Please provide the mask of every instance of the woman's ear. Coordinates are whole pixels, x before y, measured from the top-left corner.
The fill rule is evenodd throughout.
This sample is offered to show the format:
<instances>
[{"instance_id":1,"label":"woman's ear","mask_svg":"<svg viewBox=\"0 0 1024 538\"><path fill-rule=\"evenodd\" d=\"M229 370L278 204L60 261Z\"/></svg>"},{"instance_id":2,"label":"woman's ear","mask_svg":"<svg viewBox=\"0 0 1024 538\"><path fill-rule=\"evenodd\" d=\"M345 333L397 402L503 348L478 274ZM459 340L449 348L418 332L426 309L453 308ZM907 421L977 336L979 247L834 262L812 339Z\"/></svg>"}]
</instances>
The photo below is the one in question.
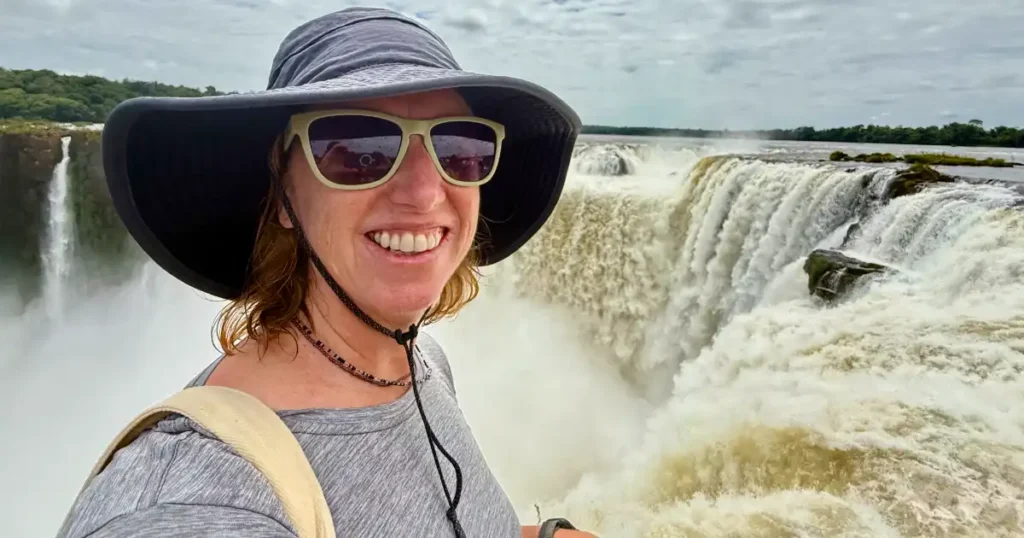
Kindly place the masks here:
<instances>
[{"instance_id":1,"label":"woman's ear","mask_svg":"<svg viewBox=\"0 0 1024 538\"><path fill-rule=\"evenodd\" d=\"M278 221L281 226L286 229L293 229L293 224L282 204L279 200L277 206Z\"/></svg>"}]
</instances>

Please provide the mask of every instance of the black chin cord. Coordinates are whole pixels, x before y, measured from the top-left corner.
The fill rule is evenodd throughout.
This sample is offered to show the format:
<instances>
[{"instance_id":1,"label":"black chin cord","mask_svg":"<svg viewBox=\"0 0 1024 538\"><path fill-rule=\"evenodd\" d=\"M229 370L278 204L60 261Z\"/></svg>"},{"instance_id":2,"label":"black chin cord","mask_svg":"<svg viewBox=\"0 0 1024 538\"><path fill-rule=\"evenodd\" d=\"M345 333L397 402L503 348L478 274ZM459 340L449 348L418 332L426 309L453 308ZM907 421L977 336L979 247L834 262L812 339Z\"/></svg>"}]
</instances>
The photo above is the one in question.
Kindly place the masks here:
<instances>
[{"instance_id":1,"label":"black chin cord","mask_svg":"<svg viewBox=\"0 0 1024 538\"><path fill-rule=\"evenodd\" d=\"M463 481L461 468L455 459L443 446L433 430L426 416L423 406L416 377L416 370L414 356L414 347L419 328L426 316L426 311L417 324L411 325L407 331L390 330L374 320L357 306L332 277L307 240L283 188L278 185L284 207L294 227L301 246L318 272L335 294L350 311L372 328L393 339L405 349L411 377L411 382L417 407L425 428L437 472L449 506L446 515L453 526L457 538L465 538L465 533L458 518L457 508L461 498ZM450 492L441 468L438 450L450 462L454 469L456 481L454 496Z\"/></svg>"},{"instance_id":2,"label":"black chin cord","mask_svg":"<svg viewBox=\"0 0 1024 538\"><path fill-rule=\"evenodd\" d=\"M435 464L446 497L449 505L446 515L453 525L457 538L465 538L465 533L458 519L457 508L461 498L463 478L461 469L454 457L445 449L437 437L428 421L423 407L415 374L413 373L411 380L416 403L425 428ZM413 349L413 341L416 337L418 332L417 325L411 325L408 332L395 331L394 339L406 349L410 373L415 371ZM449 490L442 471L438 456L438 449L452 465L455 473L456 482L454 498Z\"/></svg>"}]
</instances>

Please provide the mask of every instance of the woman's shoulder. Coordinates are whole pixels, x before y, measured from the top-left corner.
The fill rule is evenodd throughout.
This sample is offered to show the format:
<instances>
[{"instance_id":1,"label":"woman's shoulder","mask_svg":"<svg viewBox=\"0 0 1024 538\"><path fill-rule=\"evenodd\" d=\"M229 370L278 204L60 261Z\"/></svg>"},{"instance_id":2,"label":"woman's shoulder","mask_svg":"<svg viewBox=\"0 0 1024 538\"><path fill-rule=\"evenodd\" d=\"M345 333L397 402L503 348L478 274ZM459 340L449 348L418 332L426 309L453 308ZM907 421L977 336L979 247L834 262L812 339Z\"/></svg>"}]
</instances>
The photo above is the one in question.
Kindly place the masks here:
<instances>
[{"instance_id":1,"label":"woman's shoulder","mask_svg":"<svg viewBox=\"0 0 1024 538\"><path fill-rule=\"evenodd\" d=\"M453 396L455 395L455 386L452 371L447 357L441 345L431 336L425 332L421 332L417 338L416 343L417 347L423 355L424 359L432 369L439 370L446 386Z\"/></svg>"},{"instance_id":2,"label":"woman's shoulder","mask_svg":"<svg viewBox=\"0 0 1024 538\"><path fill-rule=\"evenodd\" d=\"M206 536L224 521L234 521L238 529L248 528L254 536L291 536L290 526L265 478L252 466L228 447L181 416L166 420L142 434L130 444L117 452L109 465L89 483L75 502L59 538L133 536ZM210 524L209 530L195 527ZM239 520L245 520L245 525L238 526Z\"/></svg>"}]
</instances>

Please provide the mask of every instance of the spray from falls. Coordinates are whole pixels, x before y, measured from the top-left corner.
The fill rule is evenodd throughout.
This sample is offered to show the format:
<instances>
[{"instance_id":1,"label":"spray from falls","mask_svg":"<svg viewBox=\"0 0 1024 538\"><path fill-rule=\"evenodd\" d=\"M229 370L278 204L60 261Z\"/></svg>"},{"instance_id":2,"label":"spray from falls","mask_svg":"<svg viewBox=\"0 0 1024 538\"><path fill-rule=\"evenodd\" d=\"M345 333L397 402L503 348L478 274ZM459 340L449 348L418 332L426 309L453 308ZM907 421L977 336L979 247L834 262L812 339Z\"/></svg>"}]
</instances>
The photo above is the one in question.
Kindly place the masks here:
<instances>
[{"instance_id":1,"label":"spray from falls","mask_svg":"<svg viewBox=\"0 0 1024 538\"><path fill-rule=\"evenodd\" d=\"M775 274L792 265L862 211L870 195L893 176L893 170L867 168L852 172L830 166L773 162L727 157L708 157L678 171L676 176L586 179L574 178L545 228L513 258L515 280L522 295L571 308L587 317L582 322L588 337L612 349L628 375L648 379L654 370L671 372L706 346L718 329L732 317L755 308Z\"/></svg>"},{"instance_id":2,"label":"spray from falls","mask_svg":"<svg viewBox=\"0 0 1024 538\"><path fill-rule=\"evenodd\" d=\"M66 285L71 271L74 243L74 220L70 206L68 168L70 157L69 152L71 137L67 136L61 138L62 148L62 158L54 169L47 198L48 202L47 214L48 222L45 246L42 257L43 265L43 299L46 310L51 318L60 316L64 312L67 293Z\"/></svg>"},{"instance_id":3,"label":"spray from falls","mask_svg":"<svg viewBox=\"0 0 1024 538\"><path fill-rule=\"evenodd\" d=\"M561 201L545 228L510 259L487 269L480 296L457 318L427 328L441 341L453 365L458 398L493 471L527 524L536 521L535 502L544 516L564 516L606 538L731 537L1020 537L1024 512L1024 286L1024 219L1019 194L1002 185L940 184L890 201L879 198L893 179L894 170L718 156L701 159L682 150L635 149L631 175L581 173L588 155L629 153L611 146L578 153ZM136 281L86 298L57 325L32 318L7 320L0 328L14 358L0 377L2 403L34 409L2 418L14 441L4 448L5 473L20 487L4 503L18 536L51 536L97 452L136 410L184 384L215 357L209 346L209 323L218 307L148 263ZM881 262L895 270L859 283L845 298L830 305L810 295L801 262L815 248L838 249L854 258ZM66 394L81 402L90 421L66 421ZM76 360L57 360L73 341ZM73 451L63 445L70 432L77 441Z\"/></svg>"},{"instance_id":4,"label":"spray from falls","mask_svg":"<svg viewBox=\"0 0 1024 538\"><path fill-rule=\"evenodd\" d=\"M670 377L638 443L623 454L619 467L586 473L569 494L540 503L545 513L562 513L610 537L717 536L1016 536L1024 519L1024 397L1019 390L1024 374L1024 213L1014 208L1021 196L1007 186L960 183L931 185L919 193L880 201L894 170L718 158L701 161L675 189L640 196L616 184L576 183L553 219L552 238L544 234L516 259L519 294L571 306L588 338L622 344L613 354L631 381ZM809 294L801 262L814 248L830 248L896 268L891 274L866 282L831 307Z\"/></svg>"},{"instance_id":5,"label":"spray from falls","mask_svg":"<svg viewBox=\"0 0 1024 538\"><path fill-rule=\"evenodd\" d=\"M573 157L573 170L579 174L591 176L624 176L641 174L651 176L678 174L694 164L703 155L693 149L683 147L668 148L646 144L619 144L581 143L574 148Z\"/></svg>"},{"instance_id":6,"label":"spray from falls","mask_svg":"<svg viewBox=\"0 0 1024 538\"><path fill-rule=\"evenodd\" d=\"M679 238L683 245L678 254L668 292L670 299L662 319L660 333L652 339L659 344L643 359L647 366L670 360L673 367L697 355L725 323L734 317L755 307L774 276L804 256L838 227L862 210L866 187L874 181L884 181L888 173L872 169L853 173L826 166L728 159L704 176L704 188L696 192L685 235Z\"/></svg>"}]
</instances>

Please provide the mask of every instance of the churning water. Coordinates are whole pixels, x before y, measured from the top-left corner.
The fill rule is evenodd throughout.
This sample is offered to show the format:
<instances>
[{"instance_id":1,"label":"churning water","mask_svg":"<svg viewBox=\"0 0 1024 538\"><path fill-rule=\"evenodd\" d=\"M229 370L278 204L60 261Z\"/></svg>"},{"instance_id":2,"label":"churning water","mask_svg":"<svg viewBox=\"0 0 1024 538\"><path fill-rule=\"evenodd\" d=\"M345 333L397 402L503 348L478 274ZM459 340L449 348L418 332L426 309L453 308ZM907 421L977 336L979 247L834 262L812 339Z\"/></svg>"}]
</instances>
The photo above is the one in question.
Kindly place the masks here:
<instances>
[{"instance_id":1,"label":"churning water","mask_svg":"<svg viewBox=\"0 0 1024 538\"><path fill-rule=\"evenodd\" d=\"M1020 536L1024 507L1024 222L1015 191L1001 185L946 184L881 204L876 201L894 170L720 156L701 160L703 152L605 144L579 147L564 197L545 229L516 256L488 271L482 296L457 319L430 328L451 357L460 400L490 463L526 522L561 514L605 537L860 536ZM0 326L6 356L0 358L4 485L3 515L12 536L52 536L85 475L107 441L139 409L179 387L214 358L208 329L219 304L200 297L148 265L129 283L69 304L53 323L43 303ZM801 263L813 248L840 248L850 256L888 264L896 271L858 287L845 300L829 306L810 296Z\"/></svg>"}]
</instances>

